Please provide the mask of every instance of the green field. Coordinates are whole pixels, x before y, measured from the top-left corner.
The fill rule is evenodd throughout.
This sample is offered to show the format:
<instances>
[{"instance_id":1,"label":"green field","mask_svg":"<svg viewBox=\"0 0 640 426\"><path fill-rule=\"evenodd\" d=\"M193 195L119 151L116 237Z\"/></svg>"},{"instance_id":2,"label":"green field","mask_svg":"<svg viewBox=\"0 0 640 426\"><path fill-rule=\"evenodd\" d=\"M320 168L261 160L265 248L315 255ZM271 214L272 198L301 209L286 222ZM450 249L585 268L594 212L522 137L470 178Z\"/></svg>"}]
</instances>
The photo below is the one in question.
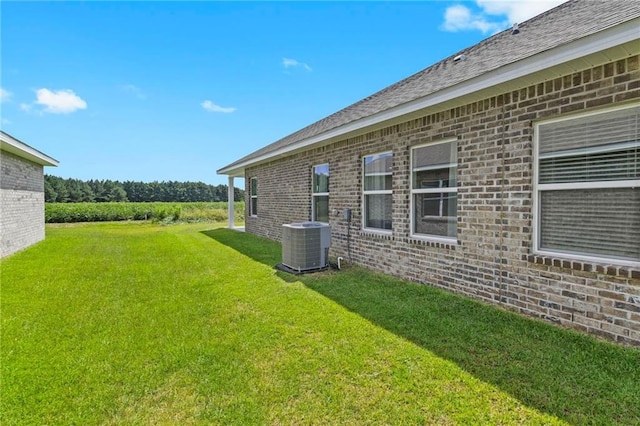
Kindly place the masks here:
<instances>
[{"instance_id":1,"label":"green field","mask_svg":"<svg viewBox=\"0 0 640 426\"><path fill-rule=\"evenodd\" d=\"M135 221L146 220L172 222L178 221L185 222L226 222L228 215L228 203L224 202L105 202L101 203L45 203L45 223L103 222L108 221ZM244 202L235 202L235 221L241 224L244 220Z\"/></svg>"},{"instance_id":2,"label":"green field","mask_svg":"<svg viewBox=\"0 0 640 426\"><path fill-rule=\"evenodd\" d=\"M640 424L640 350L616 346L427 287L412 284L354 267L297 277L273 270L280 257L280 244L206 223L164 226L148 222L48 225L47 240L1 261L1 425L81 424L199 425L402 424L464 425L475 424Z\"/></svg>"}]
</instances>

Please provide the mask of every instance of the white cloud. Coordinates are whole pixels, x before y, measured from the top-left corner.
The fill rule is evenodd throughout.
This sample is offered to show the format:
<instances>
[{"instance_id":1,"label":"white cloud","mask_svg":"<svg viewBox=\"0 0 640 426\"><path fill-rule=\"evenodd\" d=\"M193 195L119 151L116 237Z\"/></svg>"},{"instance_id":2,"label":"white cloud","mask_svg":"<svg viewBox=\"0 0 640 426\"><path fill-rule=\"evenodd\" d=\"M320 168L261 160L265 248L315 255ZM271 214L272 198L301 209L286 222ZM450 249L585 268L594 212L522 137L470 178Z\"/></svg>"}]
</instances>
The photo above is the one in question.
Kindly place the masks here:
<instances>
[{"instance_id":1,"label":"white cloud","mask_svg":"<svg viewBox=\"0 0 640 426\"><path fill-rule=\"evenodd\" d=\"M138 87L132 84L128 84L120 86L123 91L130 93L137 97L139 99L143 100L147 98L146 94Z\"/></svg>"},{"instance_id":2,"label":"white cloud","mask_svg":"<svg viewBox=\"0 0 640 426\"><path fill-rule=\"evenodd\" d=\"M12 93L8 91L3 88L0 88L0 102L6 102L10 100L12 96Z\"/></svg>"},{"instance_id":3,"label":"white cloud","mask_svg":"<svg viewBox=\"0 0 640 426\"><path fill-rule=\"evenodd\" d=\"M0 123L4 125L10 124L13 123L9 120L3 117L2 118L0 121Z\"/></svg>"},{"instance_id":4,"label":"white cloud","mask_svg":"<svg viewBox=\"0 0 640 426\"><path fill-rule=\"evenodd\" d=\"M20 109L26 112L29 112L31 110L32 106L29 104L25 103L21 103L20 105Z\"/></svg>"},{"instance_id":5,"label":"white cloud","mask_svg":"<svg viewBox=\"0 0 640 426\"><path fill-rule=\"evenodd\" d=\"M518 1L500 0L476 0L476 2L483 10L486 14L495 15L506 15L510 24L519 23L523 22L541 13L561 4L567 0L522 0Z\"/></svg>"},{"instance_id":6,"label":"white cloud","mask_svg":"<svg viewBox=\"0 0 640 426\"><path fill-rule=\"evenodd\" d=\"M209 100L206 100L201 103L202 108L203 108L208 111L213 112L228 113L232 113L236 111L236 107L223 107L213 103L213 102Z\"/></svg>"},{"instance_id":7,"label":"white cloud","mask_svg":"<svg viewBox=\"0 0 640 426\"><path fill-rule=\"evenodd\" d=\"M293 67L301 67L308 71L312 71L312 69L308 64L300 62L295 59L287 58L283 58L282 63L285 69L287 69Z\"/></svg>"},{"instance_id":8,"label":"white cloud","mask_svg":"<svg viewBox=\"0 0 640 426\"><path fill-rule=\"evenodd\" d=\"M518 1L510 0L476 0L475 3L480 10L477 12L472 11L469 7L458 4L451 6L446 9L442 29L452 32L471 30L478 30L484 33L494 33L510 27L515 23L520 23L529 19L564 2L565 0L522 0Z\"/></svg>"},{"instance_id":9,"label":"white cloud","mask_svg":"<svg viewBox=\"0 0 640 426\"><path fill-rule=\"evenodd\" d=\"M452 32L467 30L478 30L484 33L495 32L505 28L505 23L490 22L484 14L474 14L468 7L461 5L453 5L455 6L448 7L445 12L445 20L442 26L444 30Z\"/></svg>"},{"instance_id":10,"label":"white cloud","mask_svg":"<svg viewBox=\"0 0 640 426\"><path fill-rule=\"evenodd\" d=\"M37 98L35 102L36 104L44 106L43 112L58 114L66 114L74 112L78 110L87 108L87 104L83 99L78 96L71 90L64 90L52 91L45 88L41 88L36 91ZM20 108L27 110L31 107L25 108L23 103Z\"/></svg>"}]
</instances>

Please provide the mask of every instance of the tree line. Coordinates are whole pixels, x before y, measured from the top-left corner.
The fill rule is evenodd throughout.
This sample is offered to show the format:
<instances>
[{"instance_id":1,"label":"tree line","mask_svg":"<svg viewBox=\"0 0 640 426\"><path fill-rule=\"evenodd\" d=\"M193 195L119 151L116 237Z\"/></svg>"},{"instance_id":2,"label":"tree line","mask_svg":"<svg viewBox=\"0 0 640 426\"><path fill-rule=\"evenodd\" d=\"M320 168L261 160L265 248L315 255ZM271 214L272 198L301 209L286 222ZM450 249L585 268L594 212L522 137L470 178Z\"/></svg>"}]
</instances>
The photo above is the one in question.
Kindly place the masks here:
<instances>
[{"instance_id":1,"label":"tree line","mask_svg":"<svg viewBox=\"0 0 640 426\"><path fill-rule=\"evenodd\" d=\"M50 175L44 175L45 201L63 203L87 202L209 202L228 201L228 185L212 185L199 182L156 181L147 183L130 181L94 180L85 181L71 178L66 179ZM234 188L234 197L236 201L244 200L244 191L238 188Z\"/></svg>"}]
</instances>

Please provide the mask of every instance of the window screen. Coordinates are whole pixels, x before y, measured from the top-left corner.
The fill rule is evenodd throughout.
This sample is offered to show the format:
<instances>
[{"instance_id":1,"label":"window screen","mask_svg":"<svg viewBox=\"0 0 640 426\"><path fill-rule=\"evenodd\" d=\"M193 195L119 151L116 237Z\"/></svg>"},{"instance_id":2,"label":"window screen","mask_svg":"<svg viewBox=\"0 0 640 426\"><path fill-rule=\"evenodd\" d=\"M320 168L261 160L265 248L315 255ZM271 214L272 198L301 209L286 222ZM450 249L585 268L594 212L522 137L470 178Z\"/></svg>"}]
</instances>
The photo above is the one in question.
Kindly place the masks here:
<instances>
[{"instance_id":1,"label":"window screen","mask_svg":"<svg viewBox=\"0 0 640 426\"><path fill-rule=\"evenodd\" d=\"M392 230L392 168L393 158L391 152L377 154L363 157L363 227L367 228L383 230Z\"/></svg>"},{"instance_id":2,"label":"window screen","mask_svg":"<svg viewBox=\"0 0 640 426\"><path fill-rule=\"evenodd\" d=\"M313 166L312 171L312 220L327 223L329 222L329 165L326 164Z\"/></svg>"},{"instance_id":3,"label":"window screen","mask_svg":"<svg viewBox=\"0 0 640 426\"><path fill-rule=\"evenodd\" d=\"M254 177L250 179L250 215L253 216L257 216L258 189L257 184L257 178Z\"/></svg>"},{"instance_id":4,"label":"window screen","mask_svg":"<svg viewBox=\"0 0 640 426\"><path fill-rule=\"evenodd\" d=\"M457 145L456 141L451 141L412 148L412 235L420 235L453 238L457 237Z\"/></svg>"}]
</instances>

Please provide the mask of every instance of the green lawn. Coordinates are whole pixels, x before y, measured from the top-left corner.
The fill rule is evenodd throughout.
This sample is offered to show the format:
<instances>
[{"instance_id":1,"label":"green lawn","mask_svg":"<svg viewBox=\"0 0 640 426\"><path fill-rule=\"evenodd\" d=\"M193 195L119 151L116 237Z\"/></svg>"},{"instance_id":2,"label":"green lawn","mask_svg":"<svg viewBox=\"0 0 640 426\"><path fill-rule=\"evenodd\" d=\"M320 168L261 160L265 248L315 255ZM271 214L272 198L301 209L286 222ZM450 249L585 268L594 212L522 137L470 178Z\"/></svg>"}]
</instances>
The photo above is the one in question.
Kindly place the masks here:
<instances>
[{"instance_id":1,"label":"green lawn","mask_svg":"<svg viewBox=\"0 0 640 426\"><path fill-rule=\"evenodd\" d=\"M253 236L201 224L165 226L135 223L48 226L46 240L1 262L1 378L0 423L5 424L292 424L640 424L640 351L608 344L423 286L414 285L355 268L296 277L277 272L271 267L279 261L280 245Z\"/></svg>"}]
</instances>

